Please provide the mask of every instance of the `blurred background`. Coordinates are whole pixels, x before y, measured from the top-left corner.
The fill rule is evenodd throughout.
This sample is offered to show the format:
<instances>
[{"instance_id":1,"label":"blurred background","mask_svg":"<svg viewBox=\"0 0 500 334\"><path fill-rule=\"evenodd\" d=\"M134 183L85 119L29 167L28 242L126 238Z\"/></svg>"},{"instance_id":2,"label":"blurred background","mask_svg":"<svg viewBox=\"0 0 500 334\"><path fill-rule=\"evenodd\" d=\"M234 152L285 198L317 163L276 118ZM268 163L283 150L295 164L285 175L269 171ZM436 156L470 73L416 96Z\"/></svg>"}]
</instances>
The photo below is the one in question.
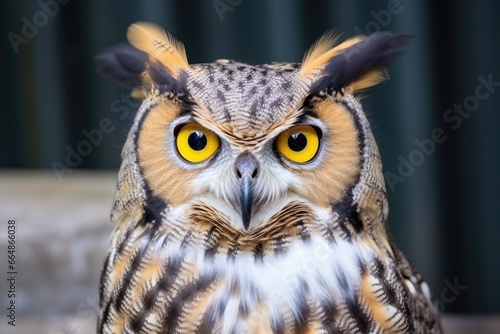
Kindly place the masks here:
<instances>
[{"instance_id":1,"label":"blurred background","mask_svg":"<svg viewBox=\"0 0 500 334\"><path fill-rule=\"evenodd\" d=\"M93 57L105 48L124 42L127 26L136 21L152 21L163 27L184 43L190 63L210 62L221 57L257 64L276 60L300 62L305 52L316 39L330 29L341 33L343 38L385 30L414 35L415 39L406 53L389 68L391 79L364 93L364 104L383 157L390 207L389 225L394 239L427 279L443 312L449 314L487 315L500 312L500 261L500 220L497 210L500 205L500 148L500 111L499 21L500 3L493 1L451 0L443 1L418 0L350 1L261 0L135 1L22 0L0 2L0 24L4 38L0 46L4 62L0 93L4 102L0 112L0 213L1 271L6 275L7 220L16 219L17 254L17 326L34 326L35 332L82 333L88 328L93 331L97 306L97 281L112 225L108 219L120 156L120 150L138 105L122 87L99 76L95 71ZM0 275L2 309L8 304L6 280ZM43 318L56 317L55 325L44 325ZM2 314L0 329L11 329Z\"/></svg>"}]
</instances>

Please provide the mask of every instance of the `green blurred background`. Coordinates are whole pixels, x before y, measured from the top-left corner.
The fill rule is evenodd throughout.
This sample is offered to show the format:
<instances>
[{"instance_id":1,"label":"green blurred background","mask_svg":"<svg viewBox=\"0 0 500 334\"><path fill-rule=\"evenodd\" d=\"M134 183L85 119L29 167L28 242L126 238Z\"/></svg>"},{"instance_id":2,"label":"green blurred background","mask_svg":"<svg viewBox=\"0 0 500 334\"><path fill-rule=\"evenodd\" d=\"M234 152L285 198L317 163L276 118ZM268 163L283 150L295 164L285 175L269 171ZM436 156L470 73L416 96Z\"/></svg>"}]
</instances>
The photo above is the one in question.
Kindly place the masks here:
<instances>
[{"instance_id":1,"label":"green blurred background","mask_svg":"<svg viewBox=\"0 0 500 334\"><path fill-rule=\"evenodd\" d=\"M300 61L310 45L325 32L332 29L346 38L357 34L388 30L415 35L415 39L408 51L388 69L392 79L364 93L364 104L381 151L386 172L390 210L389 224L394 239L423 273L445 312L500 312L500 261L499 176L500 113L497 107L500 101L500 69L498 62L500 51L500 2L463 0L455 1L406 0L372 1L291 1L263 0L136 1L60 0L56 7L54 0L0 2L0 22L4 37L0 47L3 58L0 157L0 169L48 169L56 183L70 174L54 171L54 166L68 165L66 158L68 151L82 149L86 131L99 130L103 119L109 119L112 125L99 143L89 147L81 161L73 161L75 169L116 170L120 163L119 153L138 103L126 97L129 91L97 75L92 58L103 49L124 42L127 27L136 20L152 21L162 26L185 44L190 63L209 62L222 57L252 63L276 61Z\"/></svg>"}]
</instances>

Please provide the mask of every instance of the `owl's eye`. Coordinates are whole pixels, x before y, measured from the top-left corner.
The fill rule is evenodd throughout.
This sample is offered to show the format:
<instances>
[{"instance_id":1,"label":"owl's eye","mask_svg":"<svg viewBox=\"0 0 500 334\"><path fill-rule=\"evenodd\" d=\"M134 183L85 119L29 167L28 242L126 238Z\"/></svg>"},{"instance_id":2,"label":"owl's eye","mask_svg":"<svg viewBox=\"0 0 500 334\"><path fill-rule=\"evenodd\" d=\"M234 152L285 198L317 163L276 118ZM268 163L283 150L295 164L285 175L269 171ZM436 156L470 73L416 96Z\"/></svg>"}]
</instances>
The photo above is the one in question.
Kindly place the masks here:
<instances>
[{"instance_id":1,"label":"owl's eye","mask_svg":"<svg viewBox=\"0 0 500 334\"><path fill-rule=\"evenodd\" d=\"M319 150L320 144L320 137L318 132L314 127L307 125L299 125L281 133L276 140L276 147L281 154L293 162L300 163L306 163L312 160L316 155Z\"/></svg>"},{"instance_id":2,"label":"owl's eye","mask_svg":"<svg viewBox=\"0 0 500 334\"><path fill-rule=\"evenodd\" d=\"M181 126L176 135L176 144L177 150L182 157L189 162L198 163L203 161L211 157L215 153L219 146L219 139L213 132L196 123L190 123Z\"/></svg>"}]
</instances>

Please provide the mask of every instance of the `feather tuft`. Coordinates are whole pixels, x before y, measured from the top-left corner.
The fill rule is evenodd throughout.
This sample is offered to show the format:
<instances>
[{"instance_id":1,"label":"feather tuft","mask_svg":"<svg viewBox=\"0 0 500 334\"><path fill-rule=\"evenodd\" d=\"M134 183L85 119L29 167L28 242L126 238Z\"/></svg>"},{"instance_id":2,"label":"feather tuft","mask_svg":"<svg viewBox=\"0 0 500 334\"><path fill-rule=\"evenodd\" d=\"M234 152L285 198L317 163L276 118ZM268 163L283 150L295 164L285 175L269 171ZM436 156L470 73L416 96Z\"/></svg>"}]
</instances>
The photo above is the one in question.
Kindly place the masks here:
<instances>
[{"instance_id":1,"label":"feather tuft","mask_svg":"<svg viewBox=\"0 0 500 334\"><path fill-rule=\"evenodd\" d=\"M328 32L319 39L309 50L306 54L303 60L300 72L304 77L310 74L314 74L316 69L323 68L330 60L330 59L347 48L361 41L362 37L353 37L336 46L335 45L338 38L333 32Z\"/></svg>"},{"instance_id":2,"label":"feather tuft","mask_svg":"<svg viewBox=\"0 0 500 334\"><path fill-rule=\"evenodd\" d=\"M373 86L388 78L385 67L389 65L405 50L412 37L408 35L400 35L390 32L379 32L363 38L356 37L341 44L323 55L317 58L322 60L317 63L316 68L320 66L321 74L316 82L312 85L312 92L329 91L335 91L339 92L343 89L347 89L353 92ZM314 74L318 71L312 71Z\"/></svg>"},{"instance_id":3,"label":"feather tuft","mask_svg":"<svg viewBox=\"0 0 500 334\"><path fill-rule=\"evenodd\" d=\"M137 22L129 27L127 34L128 41L135 47L140 50L149 54L153 61L158 61L168 69L175 76L177 76L179 69L185 69L189 68L189 64L187 58L184 46L172 36L155 24L143 22Z\"/></svg>"},{"instance_id":4,"label":"feather tuft","mask_svg":"<svg viewBox=\"0 0 500 334\"><path fill-rule=\"evenodd\" d=\"M148 58L147 54L128 45L121 45L109 50L102 52L95 57L95 61L97 66L97 71L104 76L117 81L130 88L136 87L142 85L141 75L145 71Z\"/></svg>"}]
</instances>

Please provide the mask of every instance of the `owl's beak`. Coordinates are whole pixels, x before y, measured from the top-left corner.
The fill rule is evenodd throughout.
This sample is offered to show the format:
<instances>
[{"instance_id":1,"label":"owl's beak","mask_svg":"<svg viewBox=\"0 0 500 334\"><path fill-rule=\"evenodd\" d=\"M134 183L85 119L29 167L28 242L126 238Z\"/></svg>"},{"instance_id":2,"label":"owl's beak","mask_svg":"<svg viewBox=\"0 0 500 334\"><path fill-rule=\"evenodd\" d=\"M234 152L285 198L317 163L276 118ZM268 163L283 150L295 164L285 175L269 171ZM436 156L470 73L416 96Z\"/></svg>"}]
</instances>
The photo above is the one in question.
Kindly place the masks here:
<instances>
[{"instance_id":1,"label":"owl's beak","mask_svg":"<svg viewBox=\"0 0 500 334\"><path fill-rule=\"evenodd\" d=\"M240 204L243 226L246 231L249 227L252 214L253 200L253 183L255 178L257 177L259 164L256 158L251 153L245 152L238 156L235 162L235 170L240 183Z\"/></svg>"},{"instance_id":2,"label":"owl's beak","mask_svg":"<svg viewBox=\"0 0 500 334\"><path fill-rule=\"evenodd\" d=\"M240 179L241 193L240 201L242 218L244 229L248 230L252 214L253 200L253 193L252 186L253 180L250 175L245 175Z\"/></svg>"}]
</instances>

